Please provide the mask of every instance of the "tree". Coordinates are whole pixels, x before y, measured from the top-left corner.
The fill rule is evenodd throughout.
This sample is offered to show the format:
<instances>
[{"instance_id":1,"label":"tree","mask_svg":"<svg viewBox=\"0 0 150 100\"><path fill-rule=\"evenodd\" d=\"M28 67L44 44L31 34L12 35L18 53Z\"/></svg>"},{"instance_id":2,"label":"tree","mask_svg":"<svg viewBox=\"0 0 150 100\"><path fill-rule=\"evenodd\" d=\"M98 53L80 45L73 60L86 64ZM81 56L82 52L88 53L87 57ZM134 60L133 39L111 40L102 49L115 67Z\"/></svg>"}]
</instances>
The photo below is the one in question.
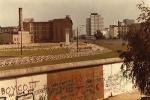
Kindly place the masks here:
<instances>
[{"instance_id":1,"label":"tree","mask_svg":"<svg viewBox=\"0 0 150 100\"><path fill-rule=\"evenodd\" d=\"M95 35L94 33L95 38L98 39L103 39L104 38L103 33L99 30L98 29Z\"/></svg>"},{"instance_id":2,"label":"tree","mask_svg":"<svg viewBox=\"0 0 150 100\"><path fill-rule=\"evenodd\" d=\"M122 52L120 55L120 56L123 60L123 64L121 69L122 69L124 77L131 78L136 87L140 90L141 93L148 95L150 95L150 8L147 6L146 6L144 2L141 3L137 5L137 6L141 12L141 13L137 20L140 22L140 26L139 29L133 28L130 29L128 34L127 35L128 44L127 46L127 50Z\"/></svg>"}]
</instances>

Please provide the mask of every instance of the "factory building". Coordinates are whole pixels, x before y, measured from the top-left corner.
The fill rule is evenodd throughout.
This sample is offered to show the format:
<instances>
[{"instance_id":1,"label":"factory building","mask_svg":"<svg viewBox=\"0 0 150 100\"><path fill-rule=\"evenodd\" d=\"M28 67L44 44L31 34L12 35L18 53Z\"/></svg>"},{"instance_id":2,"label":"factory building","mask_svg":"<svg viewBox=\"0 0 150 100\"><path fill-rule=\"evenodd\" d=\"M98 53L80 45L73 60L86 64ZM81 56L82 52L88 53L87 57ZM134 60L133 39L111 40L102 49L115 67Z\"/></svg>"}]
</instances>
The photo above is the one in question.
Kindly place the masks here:
<instances>
[{"instance_id":1,"label":"factory building","mask_svg":"<svg viewBox=\"0 0 150 100\"><path fill-rule=\"evenodd\" d=\"M51 20L46 22L35 22L33 18L23 20L22 8L19 8L19 25L16 27L0 27L0 44L20 44L21 42L24 43L42 43L53 42L57 43L62 42L70 42L73 36L72 35L72 26L73 24L71 19L68 15L64 18Z\"/></svg>"},{"instance_id":2,"label":"factory building","mask_svg":"<svg viewBox=\"0 0 150 100\"><path fill-rule=\"evenodd\" d=\"M32 40L36 43L47 42L53 42L57 43L61 42L65 42L66 38L66 32L68 33L69 30L69 39L73 38L72 37L72 26L73 24L71 18L68 16L65 17L67 18L57 19L52 20L45 22L36 22L32 20L33 21L24 21L23 26L24 24L24 29L25 31L29 31L32 37L31 36Z\"/></svg>"}]
</instances>

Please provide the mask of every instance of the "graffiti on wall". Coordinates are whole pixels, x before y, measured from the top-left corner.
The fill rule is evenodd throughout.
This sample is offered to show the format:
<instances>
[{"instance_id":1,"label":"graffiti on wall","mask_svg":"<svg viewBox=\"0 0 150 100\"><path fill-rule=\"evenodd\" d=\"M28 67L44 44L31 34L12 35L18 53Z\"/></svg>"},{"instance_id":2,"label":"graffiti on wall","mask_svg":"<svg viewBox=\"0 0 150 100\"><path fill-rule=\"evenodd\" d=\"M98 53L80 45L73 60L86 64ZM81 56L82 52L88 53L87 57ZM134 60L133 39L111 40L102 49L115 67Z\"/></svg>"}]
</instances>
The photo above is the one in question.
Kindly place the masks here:
<instances>
[{"instance_id":1,"label":"graffiti on wall","mask_svg":"<svg viewBox=\"0 0 150 100\"><path fill-rule=\"evenodd\" d=\"M102 98L103 98L103 78L102 67L100 66L101 67L87 68L81 69L77 69L59 72L46 74L37 75L25 77L22 77L9 80L4 80L0 81L0 100L96 100Z\"/></svg>"},{"instance_id":2,"label":"graffiti on wall","mask_svg":"<svg viewBox=\"0 0 150 100\"><path fill-rule=\"evenodd\" d=\"M59 77L56 76L56 74L50 75L52 77L48 80L48 84L49 84L47 88L48 90L49 100L83 100L87 100L85 99L91 100L95 100L101 98L103 98L103 81L102 72L101 74L102 67L98 67L100 68L91 68L76 70L65 72L59 73Z\"/></svg>"},{"instance_id":3,"label":"graffiti on wall","mask_svg":"<svg viewBox=\"0 0 150 100\"><path fill-rule=\"evenodd\" d=\"M131 91L133 86L132 82L131 81L131 80L125 78L125 76L124 78L122 73L121 70L121 64L123 63L117 63L115 64L103 65L104 75L103 73L104 77L104 98L106 98L112 95L116 95L127 92L127 91Z\"/></svg>"},{"instance_id":4,"label":"graffiti on wall","mask_svg":"<svg viewBox=\"0 0 150 100\"><path fill-rule=\"evenodd\" d=\"M9 80L4 80L0 82L0 100L42 100L42 99L39 98L44 97L46 96L46 99L43 100L46 100L47 100L47 89L46 91L45 87L47 84L47 75L45 74L41 75L31 76L27 77L17 78Z\"/></svg>"}]
</instances>

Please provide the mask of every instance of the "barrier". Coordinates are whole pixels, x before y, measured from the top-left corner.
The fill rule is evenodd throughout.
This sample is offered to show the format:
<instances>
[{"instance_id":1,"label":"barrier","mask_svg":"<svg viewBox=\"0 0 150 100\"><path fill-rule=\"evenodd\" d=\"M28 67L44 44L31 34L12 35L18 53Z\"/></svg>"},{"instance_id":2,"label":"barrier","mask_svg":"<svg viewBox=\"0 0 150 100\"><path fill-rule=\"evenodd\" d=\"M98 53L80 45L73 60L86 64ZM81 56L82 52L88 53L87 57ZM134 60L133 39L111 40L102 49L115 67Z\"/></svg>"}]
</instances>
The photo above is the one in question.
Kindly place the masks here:
<instances>
[{"instance_id":1,"label":"barrier","mask_svg":"<svg viewBox=\"0 0 150 100\"><path fill-rule=\"evenodd\" d=\"M110 96L111 95L116 95L132 90L132 85L131 81L125 81L124 77L121 76L120 69L122 61L121 59L117 58L108 58L110 59L106 59L87 61L75 62L69 63L52 65L48 65L37 67L33 67L29 68L21 69L8 70L0 71L0 98L5 98L1 100L56 100L86 100L84 99L92 100L101 100ZM123 88L123 83L129 83L124 87Z\"/></svg>"}]
</instances>

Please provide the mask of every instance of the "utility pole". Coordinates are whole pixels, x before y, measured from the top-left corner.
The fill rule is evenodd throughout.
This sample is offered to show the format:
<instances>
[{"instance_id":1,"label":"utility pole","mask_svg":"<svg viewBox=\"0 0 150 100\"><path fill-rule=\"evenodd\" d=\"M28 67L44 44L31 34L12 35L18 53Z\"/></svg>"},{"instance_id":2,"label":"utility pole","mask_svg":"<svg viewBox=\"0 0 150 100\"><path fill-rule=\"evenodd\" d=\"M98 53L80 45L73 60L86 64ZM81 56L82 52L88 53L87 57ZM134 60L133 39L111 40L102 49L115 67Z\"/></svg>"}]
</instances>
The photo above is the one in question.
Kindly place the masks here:
<instances>
[{"instance_id":1,"label":"utility pole","mask_svg":"<svg viewBox=\"0 0 150 100\"><path fill-rule=\"evenodd\" d=\"M78 45L78 26L77 28L77 53L79 48Z\"/></svg>"},{"instance_id":2,"label":"utility pole","mask_svg":"<svg viewBox=\"0 0 150 100\"><path fill-rule=\"evenodd\" d=\"M22 30L21 32L21 56L22 54Z\"/></svg>"}]
</instances>

